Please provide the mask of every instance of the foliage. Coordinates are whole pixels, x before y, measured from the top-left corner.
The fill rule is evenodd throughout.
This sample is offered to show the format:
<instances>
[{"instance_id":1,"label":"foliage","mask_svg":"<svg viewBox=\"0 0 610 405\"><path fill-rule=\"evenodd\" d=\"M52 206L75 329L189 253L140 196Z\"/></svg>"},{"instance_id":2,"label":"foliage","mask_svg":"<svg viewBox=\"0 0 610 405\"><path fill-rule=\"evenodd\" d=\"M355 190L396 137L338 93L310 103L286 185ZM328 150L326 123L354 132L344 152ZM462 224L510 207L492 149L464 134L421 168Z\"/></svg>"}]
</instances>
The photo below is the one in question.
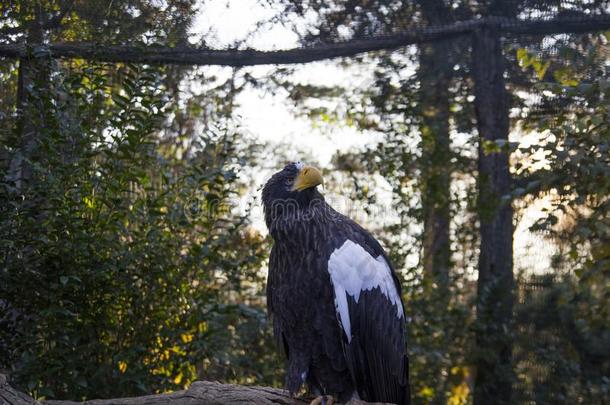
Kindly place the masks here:
<instances>
[{"instance_id":1,"label":"foliage","mask_svg":"<svg viewBox=\"0 0 610 405\"><path fill-rule=\"evenodd\" d=\"M263 239L247 230L245 217L235 216L231 203L235 197L238 171L243 162L236 152L236 133L222 129L199 136L199 148L188 160L177 162L159 154L155 134L163 123L166 101L158 72L149 68L125 67L120 91L108 86L104 65L62 78L56 78L50 91L30 95L45 100L45 125L40 127L39 155L35 156L34 177L22 195L11 182L2 182L2 221L0 225L2 244L1 297L18 319L13 328L3 328L2 340L10 343L4 356L19 384L38 396L79 398L143 393L178 388L195 378L197 361L216 357L218 348L226 345L218 335L225 332L227 316L239 309L222 298L230 291L238 291L243 280L256 277L262 255ZM63 91L71 95L65 102L54 103L51 99ZM27 110L26 117L38 116Z\"/></svg>"},{"instance_id":2,"label":"foliage","mask_svg":"<svg viewBox=\"0 0 610 405\"><path fill-rule=\"evenodd\" d=\"M229 123L235 92L231 79L221 84L214 75L182 67L142 67L69 60L52 63L40 47L19 64L2 60L0 118L3 124L0 133L1 212L0 321L0 364L23 389L39 397L72 399L131 395L180 388L196 378L277 384L280 371L263 310L261 267L267 241L249 227L248 215L237 208L244 188L243 169L256 160L257 148ZM179 46L186 42L196 2L185 0L161 2L127 1L76 2L69 0L10 2L1 6L0 33L10 33L13 41L46 37L53 41L125 42ZM24 93L17 86L17 72L25 72L31 69ZM200 90L184 92L184 80L198 81ZM18 178L32 167L24 182ZM252 359L243 353L259 353Z\"/></svg>"}]
</instances>

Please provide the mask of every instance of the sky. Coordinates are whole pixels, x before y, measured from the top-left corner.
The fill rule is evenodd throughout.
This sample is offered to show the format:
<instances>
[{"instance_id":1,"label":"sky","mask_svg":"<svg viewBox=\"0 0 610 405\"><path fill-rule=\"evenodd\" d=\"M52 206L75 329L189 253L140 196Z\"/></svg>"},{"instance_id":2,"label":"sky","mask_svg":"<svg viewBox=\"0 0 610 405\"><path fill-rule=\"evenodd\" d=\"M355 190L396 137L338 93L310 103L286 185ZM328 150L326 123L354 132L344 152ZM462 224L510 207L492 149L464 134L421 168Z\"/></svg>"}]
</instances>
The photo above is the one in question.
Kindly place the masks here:
<instances>
[{"instance_id":1,"label":"sky","mask_svg":"<svg viewBox=\"0 0 610 405\"><path fill-rule=\"evenodd\" d=\"M288 158L295 161L303 160L302 156L313 156L322 167L329 166L332 156L338 151L361 149L382 139L379 134L362 132L346 126L316 126L309 118L295 116L292 109L293 105L285 93L270 94L260 89L249 88L238 95L236 114L241 130L260 141L290 145ZM292 28L274 22L253 34L258 23L271 20L277 11L254 0L209 0L201 7L192 28L193 42L197 44L204 36L207 46L222 49L241 41L240 47L267 50L287 49L298 47L298 37ZM533 235L528 229L542 214L541 208L548 206L548 200L532 203L516 225L514 238L515 262L516 269L523 268L538 274L548 269L553 251L550 242L539 236ZM328 86L338 85L368 87L373 79L371 66L364 65L347 69L333 60L293 66L292 80L304 84ZM381 205L376 220L390 223L396 215L392 208L390 187L382 181L378 183L382 189L378 194ZM243 202L244 207L251 201L267 178L284 164L271 156L268 165L255 175L253 191ZM352 202L338 194L327 196L338 210L354 217L366 226L367 216L362 216ZM251 215L254 227L262 232L266 232L259 205ZM257 77L265 77L274 68L267 66L246 67L248 72ZM204 68L219 73L230 74L231 70L227 68ZM453 139L454 143L460 144L461 139Z\"/></svg>"},{"instance_id":2,"label":"sky","mask_svg":"<svg viewBox=\"0 0 610 405\"><path fill-rule=\"evenodd\" d=\"M292 103L285 93L269 94L259 89L248 89L239 95L237 102L239 106L236 112L243 129L263 141L292 143L295 151L303 150L316 157L321 166L328 165L336 150L344 150L354 147L362 147L379 139L372 134L363 133L348 127L333 128L332 137L325 128L315 126L307 117L295 117L291 110ZM201 35L205 36L208 45L215 48L225 48L248 37L242 46L262 50L272 50L293 48L298 46L298 37L291 28L276 24L257 31L255 35L249 36L259 22L267 21L275 15L276 11L256 0L215 0L206 2L195 20L192 29L197 41ZM368 72L354 69L347 70L334 61L292 66L295 70L292 80L298 83L325 86L343 85L358 86L367 86L372 79L372 71ZM248 72L258 77L264 76L274 68L267 66L246 67ZM299 161L299 156L295 154L292 158Z\"/></svg>"}]
</instances>

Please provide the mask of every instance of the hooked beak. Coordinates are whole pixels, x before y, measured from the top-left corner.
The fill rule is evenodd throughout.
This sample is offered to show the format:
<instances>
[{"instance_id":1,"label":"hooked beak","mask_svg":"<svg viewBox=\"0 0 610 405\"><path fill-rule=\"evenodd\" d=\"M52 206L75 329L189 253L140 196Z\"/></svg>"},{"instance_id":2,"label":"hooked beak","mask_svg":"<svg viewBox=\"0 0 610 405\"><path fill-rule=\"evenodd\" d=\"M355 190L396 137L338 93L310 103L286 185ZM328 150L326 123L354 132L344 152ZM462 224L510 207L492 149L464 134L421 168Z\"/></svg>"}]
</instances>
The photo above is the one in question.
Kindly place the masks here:
<instances>
[{"instance_id":1,"label":"hooked beak","mask_svg":"<svg viewBox=\"0 0 610 405\"><path fill-rule=\"evenodd\" d=\"M295 180L291 191L300 191L317 186L318 185L323 184L323 180L321 172L316 168L312 166L304 166L300 171Z\"/></svg>"}]
</instances>

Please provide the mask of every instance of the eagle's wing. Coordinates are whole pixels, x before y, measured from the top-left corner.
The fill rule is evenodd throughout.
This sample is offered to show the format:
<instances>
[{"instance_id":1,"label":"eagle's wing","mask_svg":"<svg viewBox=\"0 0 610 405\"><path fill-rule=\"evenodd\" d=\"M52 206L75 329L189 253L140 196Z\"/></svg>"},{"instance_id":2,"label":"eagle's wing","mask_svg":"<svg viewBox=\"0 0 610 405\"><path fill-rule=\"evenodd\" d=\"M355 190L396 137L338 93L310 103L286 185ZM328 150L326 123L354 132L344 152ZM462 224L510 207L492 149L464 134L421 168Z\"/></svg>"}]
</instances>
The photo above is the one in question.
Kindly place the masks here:
<instances>
[{"instance_id":1,"label":"eagle's wing","mask_svg":"<svg viewBox=\"0 0 610 405\"><path fill-rule=\"evenodd\" d=\"M270 255L266 294L267 308L268 313L273 322L273 331L277 346L282 350L287 359L289 356L288 347L286 343L282 328L280 316L275 316L276 309L274 303L277 300L277 296L282 293L281 288L282 284L280 279L282 275L279 269L281 266L280 260L276 246L272 246Z\"/></svg>"},{"instance_id":2,"label":"eagle's wing","mask_svg":"<svg viewBox=\"0 0 610 405\"><path fill-rule=\"evenodd\" d=\"M408 404L410 399L405 331L405 316L400 294L400 285L392 267L380 244L365 229L348 219L345 239L336 244L340 246L332 252L328 261L328 269L334 289L337 317L343 332L344 349L348 365L360 397L365 400L401 404Z\"/></svg>"},{"instance_id":3,"label":"eagle's wing","mask_svg":"<svg viewBox=\"0 0 610 405\"><path fill-rule=\"evenodd\" d=\"M271 250L269 262L269 267L267 283L266 294L267 310L270 317L271 315L273 322L273 329L276 342L280 348L284 349L286 355L288 354L286 349L283 344L280 325L277 317L273 317L274 312L275 312L273 296L278 283L276 279L277 277L277 271L274 269L278 267L277 263L278 259L275 245Z\"/></svg>"}]
</instances>

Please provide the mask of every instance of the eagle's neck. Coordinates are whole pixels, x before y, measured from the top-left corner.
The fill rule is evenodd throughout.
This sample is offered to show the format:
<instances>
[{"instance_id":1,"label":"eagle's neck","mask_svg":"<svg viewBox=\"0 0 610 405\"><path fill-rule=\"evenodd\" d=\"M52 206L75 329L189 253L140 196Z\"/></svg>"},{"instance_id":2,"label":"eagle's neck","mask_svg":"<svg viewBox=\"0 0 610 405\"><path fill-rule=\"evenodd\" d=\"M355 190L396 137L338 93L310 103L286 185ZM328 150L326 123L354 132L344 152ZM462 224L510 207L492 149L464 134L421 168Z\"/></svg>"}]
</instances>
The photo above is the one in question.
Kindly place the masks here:
<instances>
[{"instance_id":1,"label":"eagle's neck","mask_svg":"<svg viewBox=\"0 0 610 405\"><path fill-rule=\"evenodd\" d=\"M285 241L289 243L295 240L302 240L307 237L317 233L330 218L337 214L325 201L323 197L318 193L319 197L310 199L306 204L296 201L284 201L275 206L265 207L265 217L268 229L275 242L281 241Z\"/></svg>"}]
</instances>

